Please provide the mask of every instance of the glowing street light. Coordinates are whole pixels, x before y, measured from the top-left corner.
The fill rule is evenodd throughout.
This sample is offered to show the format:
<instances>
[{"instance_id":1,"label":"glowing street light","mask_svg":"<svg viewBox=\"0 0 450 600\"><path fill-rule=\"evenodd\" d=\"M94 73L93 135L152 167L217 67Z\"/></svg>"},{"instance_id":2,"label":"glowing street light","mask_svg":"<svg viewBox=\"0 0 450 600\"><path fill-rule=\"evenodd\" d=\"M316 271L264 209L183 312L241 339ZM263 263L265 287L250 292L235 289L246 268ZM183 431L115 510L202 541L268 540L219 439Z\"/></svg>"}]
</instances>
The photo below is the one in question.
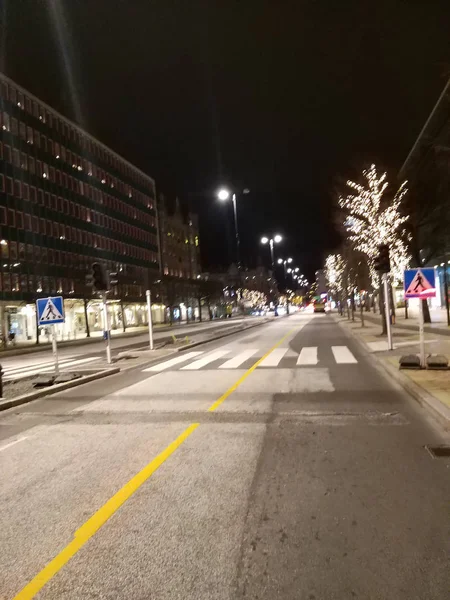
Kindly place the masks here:
<instances>
[{"instance_id":1,"label":"glowing street light","mask_svg":"<svg viewBox=\"0 0 450 600\"><path fill-rule=\"evenodd\" d=\"M228 200L230 196L230 192L227 189L223 188L218 191L217 196L219 200L224 201Z\"/></svg>"},{"instance_id":2,"label":"glowing street light","mask_svg":"<svg viewBox=\"0 0 450 600\"><path fill-rule=\"evenodd\" d=\"M291 264L293 261L294 260L290 257L286 259L279 258L277 262L279 265L283 264L284 270L284 275L286 278L286 273L290 273L291 271L291 269L286 270L286 266L287 264Z\"/></svg>"},{"instance_id":3,"label":"glowing street light","mask_svg":"<svg viewBox=\"0 0 450 600\"><path fill-rule=\"evenodd\" d=\"M272 268L274 265L274 243L280 243L283 239L281 235L277 234L270 238L266 237L268 236L263 236L261 239L261 243L264 244L269 244L271 256L271 260Z\"/></svg>"},{"instance_id":4,"label":"glowing street light","mask_svg":"<svg viewBox=\"0 0 450 600\"><path fill-rule=\"evenodd\" d=\"M236 199L236 193L232 193L225 188L221 188L217 193L217 196L220 201L227 201L231 195L233 205L234 217L235 232L236 246L236 253L237 265L239 272L241 267L240 260L240 240L238 230L237 206ZM249 194L250 190L247 188L245 188L242 193L245 194Z\"/></svg>"}]
</instances>

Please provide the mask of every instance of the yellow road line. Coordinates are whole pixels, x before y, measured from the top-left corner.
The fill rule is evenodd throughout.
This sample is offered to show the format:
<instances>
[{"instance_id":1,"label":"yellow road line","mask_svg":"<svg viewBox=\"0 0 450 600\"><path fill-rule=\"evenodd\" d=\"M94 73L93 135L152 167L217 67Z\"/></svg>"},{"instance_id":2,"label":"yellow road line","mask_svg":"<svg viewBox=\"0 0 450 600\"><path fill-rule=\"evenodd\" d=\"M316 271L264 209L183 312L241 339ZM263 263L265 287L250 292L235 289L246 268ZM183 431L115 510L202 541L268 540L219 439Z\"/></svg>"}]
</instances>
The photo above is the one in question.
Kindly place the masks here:
<instances>
[{"instance_id":1,"label":"yellow road line","mask_svg":"<svg viewBox=\"0 0 450 600\"><path fill-rule=\"evenodd\" d=\"M50 580L106 522L144 483L198 427L200 423L195 423L190 426L162 452L127 483L88 520L75 533L74 539L23 588L14 598L14 600L31 600Z\"/></svg>"},{"instance_id":2,"label":"yellow road line","mask_svg":"<svg viewBox=\"0 0 450 600\"><path fill-rule=\"evenodd\" d=\"M299 328L293 328L282 338L264 355L257 361L238 379L236 383L232 386L217 400L209 407L208 411L214 411L230 396L261 363L264 359L268 357L270 353L282 344L292 333Z\"/></svg>"},{"instance_id":3,"label":"yellow road line","mask_svg":"<svg viewBox=\"0 0 450 600\"><path fill-rule=\"evenodd\" d=\"M31 600L54 576L62 568L109 519L151 476L198 427L200 423L193 423L182 434L171 443L164 450L129 481L75 532L73 540L49 563L15 596L13 600ZM215 402L209 407L208 411L212 412L230 396L239 386L258 366L271 352L283 343L298 327L291 330L284 336L261 358L252 365L236 383L232 386Z\"/></svg>"}]
</instances>

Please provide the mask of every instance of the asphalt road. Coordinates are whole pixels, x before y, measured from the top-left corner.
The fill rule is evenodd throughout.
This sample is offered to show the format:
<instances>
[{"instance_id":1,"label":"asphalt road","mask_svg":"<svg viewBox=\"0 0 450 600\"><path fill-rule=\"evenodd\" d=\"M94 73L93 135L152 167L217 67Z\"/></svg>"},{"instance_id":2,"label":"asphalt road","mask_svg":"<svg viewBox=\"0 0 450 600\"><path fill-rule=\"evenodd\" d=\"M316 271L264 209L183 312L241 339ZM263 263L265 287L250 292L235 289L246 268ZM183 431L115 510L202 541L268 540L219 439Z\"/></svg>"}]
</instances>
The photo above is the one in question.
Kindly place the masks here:
<instances>
[{"instance_id":1,"label":"asphalt road","mask_svg":"<svg viewBox=\"0 0 450 600\"><path fill-rule=\"evenodd\" d=\"M384 377L355 342L329 316L298 314L198 348L177 364L164 361L146 371L133 371L79 387L0 415L0 598L165 600L170 599L340 600L358 598L366 600L445 600L450 589L449 459L432 459L423 445L443 442L446 438L411 399Z\"/></svg>"}]
</instances>

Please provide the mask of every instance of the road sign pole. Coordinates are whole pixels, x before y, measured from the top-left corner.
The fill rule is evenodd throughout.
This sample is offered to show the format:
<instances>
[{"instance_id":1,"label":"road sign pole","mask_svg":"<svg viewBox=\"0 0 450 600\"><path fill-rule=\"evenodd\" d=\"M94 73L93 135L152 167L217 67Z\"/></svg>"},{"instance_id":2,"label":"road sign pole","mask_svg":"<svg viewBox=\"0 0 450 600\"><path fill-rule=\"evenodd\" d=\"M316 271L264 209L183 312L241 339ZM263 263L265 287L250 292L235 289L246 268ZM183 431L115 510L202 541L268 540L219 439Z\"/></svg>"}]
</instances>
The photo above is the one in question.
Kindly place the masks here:
<instances>
[{"instance_id":1,"label":"road sign pole","mask_svg":"<svg viewBox=\"0 0 450 600\"><path fill-rule=\"evenodd\" d=\"M110 330L109 315L107 307L107 296L106 292L102 294L103 303L104 319L104 326L106 329L106 345L107 363L110 364L112 363L111 355L110 334Z\"/></svg>"},{"instance_id":2,"label":"road sign pole","mask_svg":"<svg viewBox=\"0 0 450 600\"><path fill-rule=\"evenodd\" d=\"M59 374L59 370L58 355L57 344L56 329L55 324L51 325L52 333L52 349L54 361L55 370L55 374L56 378Z\"/></svg>"},{"instance_id":3,"label":"road sign pole","mask_svg":"<svg viewBox=\"0 0 450 600\"><path fill-rule=\"evenodd\" d=\"M146 294L147 304L148 318L149 336L149 340L150 350L154 350L153 331L152 317L151 308L151 291L147 289Z\"/></svg>"},{"instance_id":4,"label":"road sign pole","mask_svg":"<svg viewBox=\"0 0 450 600\"><path fill-rule=\"evenodd\" d=\"M387 273L384 273L383 276L384 293L385 301L385 313L387 330L388 340L388 349L393 351L392 333L390 315L390 305L388 277Z\"/></svg>"},{"instance_id":5,"label":"road sign pole","mask_svg":"<svg viewBox=\"0 0 450 600\"><path fill-rule=\"evenodd\" d=\"M422 299L419 299L419 332L420 354L420 363L422 368L425 368L425 351L424 330L424 320L423 307L423 303Z\"/></svg>"},{"instance_id":6,"label":"road sign pole","mask_svg":"<svg viewBox=\"0 0 450 600\"><path fill-rule=\"evenodd\" d=\"M425 359L424 321L423 305L423 301L429 298L436 297L436 274L434 268L418 268L414 269L405 270L404 275L404 279L405 299L410 298L419 298L419 336L420 358L420 363L422 368L426 368Z\"/></svg>"}]
</instances>

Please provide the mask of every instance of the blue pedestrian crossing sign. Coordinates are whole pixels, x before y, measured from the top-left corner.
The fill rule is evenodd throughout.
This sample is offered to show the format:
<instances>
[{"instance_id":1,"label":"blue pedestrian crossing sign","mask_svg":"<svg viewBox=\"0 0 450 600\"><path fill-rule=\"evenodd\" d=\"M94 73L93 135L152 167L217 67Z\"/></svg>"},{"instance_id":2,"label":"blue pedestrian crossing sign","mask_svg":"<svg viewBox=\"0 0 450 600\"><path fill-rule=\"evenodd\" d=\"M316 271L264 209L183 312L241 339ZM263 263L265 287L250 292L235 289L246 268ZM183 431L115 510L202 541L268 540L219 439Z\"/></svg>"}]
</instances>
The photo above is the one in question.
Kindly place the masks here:
<instances>
[{"instance_id":1,"label":"blue pedestrian crossing sign","mask_svg":"<svg viewBox=\"0 0 450 600\"><path fill-rule=\"evenodd\" d=\"M417 268L417 269L404 270L404 282L405 298L430 298L436 296L435 271L433 268Z\"/></svg>"},{"instance_id":2,"label":"blue pedestrian crossing sign","mask_svg":"<svg viewBox=\"0 0 450 600\"><path fill-rule=\"evenodd\" d=\"M53 297L41 298L36 301L38 318L38 325L48 325L61 323L65 322L63 298L59 296L57 297Z\"/></svg>"}]
</instances>

